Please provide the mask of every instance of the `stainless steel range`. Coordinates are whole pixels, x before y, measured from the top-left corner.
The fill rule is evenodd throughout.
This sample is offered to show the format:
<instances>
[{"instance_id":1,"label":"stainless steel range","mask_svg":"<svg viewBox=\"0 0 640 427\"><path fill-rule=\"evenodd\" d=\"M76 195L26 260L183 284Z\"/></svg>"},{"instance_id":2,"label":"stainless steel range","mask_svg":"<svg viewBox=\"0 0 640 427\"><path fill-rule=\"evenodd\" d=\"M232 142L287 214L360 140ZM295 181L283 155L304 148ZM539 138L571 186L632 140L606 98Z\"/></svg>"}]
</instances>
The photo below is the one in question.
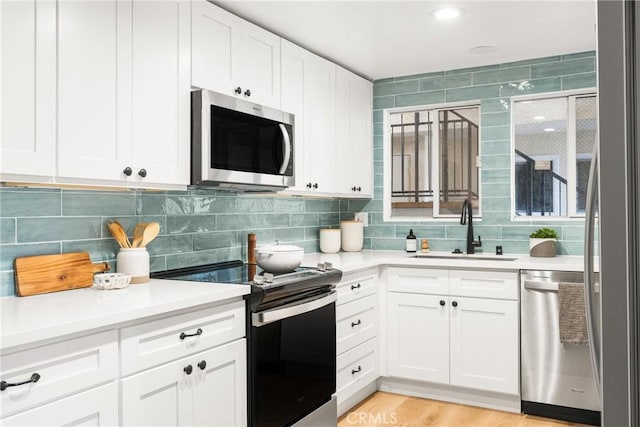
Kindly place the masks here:
<instances>
[{"instance_id":1,"label":"stainless steel range","mask_svg":"<svg viewBox=\"0 0 640 427\"><path fill-rule=\"evenodd\" d=\"M301 267L289 273L275 275L262 271L254 265L245 264L241 260L153 273L151 277L251 286L251 292L247 297L248 391L249 426L284 426L337 425L337 407L335 398L336 376L335 286L341 280L342 272L325 263L313 268Z\"/></svg>"}]
</instances>

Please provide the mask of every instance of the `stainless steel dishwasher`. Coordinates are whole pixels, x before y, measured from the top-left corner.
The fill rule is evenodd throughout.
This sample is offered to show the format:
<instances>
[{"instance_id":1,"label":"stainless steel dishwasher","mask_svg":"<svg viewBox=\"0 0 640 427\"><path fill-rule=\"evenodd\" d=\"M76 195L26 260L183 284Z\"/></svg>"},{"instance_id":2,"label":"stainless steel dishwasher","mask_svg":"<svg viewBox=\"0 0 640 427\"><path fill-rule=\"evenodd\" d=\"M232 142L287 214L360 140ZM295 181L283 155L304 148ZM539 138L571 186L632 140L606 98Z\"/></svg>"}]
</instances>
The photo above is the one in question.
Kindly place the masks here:
<instances>
[{"instance_id":1,"label":"stainless steel dishwasher","mask_svg":"<svg viewBox=\"0 0 640 427\"><path fill-rule=\"evenodd\" d=\"M583 272L540 271L524 270L520 274L521 298L521 377L522 409L524 413L596 425L600 425L600 402L593 374L588 344L568 344L560 342L558 284L562 282L583 283ZM600 319L596 319L596 325L600 325Z\"/></svg>"}]
</instances>

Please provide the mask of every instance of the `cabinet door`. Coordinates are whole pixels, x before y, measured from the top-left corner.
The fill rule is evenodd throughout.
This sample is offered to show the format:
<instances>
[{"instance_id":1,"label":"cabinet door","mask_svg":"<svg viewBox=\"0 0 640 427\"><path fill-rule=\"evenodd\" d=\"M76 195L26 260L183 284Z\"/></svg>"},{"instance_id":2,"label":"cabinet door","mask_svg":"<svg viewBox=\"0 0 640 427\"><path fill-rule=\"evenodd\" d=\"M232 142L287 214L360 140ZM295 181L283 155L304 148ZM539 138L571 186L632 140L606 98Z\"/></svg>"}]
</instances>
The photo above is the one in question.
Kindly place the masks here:
<instances>
[{"instance_id":1,"label":"cabinet door","mask_svg":"<svg viewBox=\"0 0 640 427\"><path fill-rule=\"evenodd\" d=\"M307 191L304 170L305 164L305 142L304 138L305 118L304 90L305 74L305 62L310 53L303 49L285 40L281 40L281 110L294 114L294 160L295 186L290 188L288 191L301 192Z\"/></svg>"},{"instance_id":2,"label":"cabinet door","mask_svg":"<svg viewBox=\"0 0 640 427\"><path fill-rule=\"evenodd\" d=\"M330 193L336 190L333 184L335 180L334 173L336 160L334 151L335 139L335 65L310 53L308 58L305 62L304 99L305 116L304 131L305 159L304 157L305 186L311 184L310 191L326 193Z\"/></svg>"},{"instance_id":3,"label":"cabinet door","mask_svg":"<svg viewBox=\"0 0 640 427\"><path fill-rule=\"evenodd\" d=\"M192 53L191 86L211 90L229 95L235 95L234 91L240 84L240 29L242 20L226 11L204 0L192 0Z\"/></svg>"},{"instance_id":4,"label":"cabinet door","mask_svg":"<svg viewBox=\"0 0 640 427\"><path fill-rule=\"evenodd\" d=\"M127 48L130 44L130 29L128 24L131 11L131 2L109 0L85 2L69 0L60 0L57 5L58 19L58 130L58 175L62 177L118 180L127 178L122 171L131 164L132 155L128 101L130 97L130 56Z\"/></svg>"},{"instance_id":5,"label":"cabinet door","mask_svg":"<svg viewBox=\"0 0 640 427\"><path fill-rule=\"evenodd\" d=\"M246 340L244 339L201 353L194 360L195 375L194 379L193 424L204 426L242 426L247 424Z\"/></svg>"},{"instance_id":6,"label":"cabinet door","mask_svg":"<svg viewBox=\"0 0 640 427\"><path fill-rule=\"evenodd\" d=\"M281 83L280 79L281 67L281 52L280 37L243 20L241 30L241 72L240 79L242 86L242 97L253 102L279 109L281 105Z\"/></svg>"},{"instance_id":7,"label":"cabinet door","mask_svg":"<svg viewBox=\"0 0 640 427\"><path fill-rule=\"evenodd\" d=\"M353 196L372 196L372 142L371 119L372 103L371 83L344 69L337 67L336 82L336 146L337 168L335 176L338 193Z\"/></svg>"},{"instance_id":8,"label":"cabinet door","mask_svg":"<svg viewBox=\"0 0 640 427\"><path fill-rule=\"evenodd\" d=\"M0 424L4 426L35 426L42 425L71 426L113 426L118 425L118 385L114 382L107 385L76 394L1 420Z\"/></svg>"},{"instance_id":9,"label":"cabinet door","mask_svg":"<svg viewBox=\"0 0 640 427\"><path fill-rule=\"evenodd\" d=\"M0 6L0 39L1 53L0 90L1 95L0 126L1 147L0 152L0 169L3 174L22 174L51 176L55 174L56 126L55 122L56 112L55 98L56 48L55 43L56 7L55 3L46 1L1 1Z\"/></svg>"},{"instance_id":10,"label":"cabinet door","mask_svg":"<svg viewBox=\"0 0 640 427\"><path fill-rule=\"evenodd\" d=\"M519 394L519 340L518 305L517 301L509 301L455 297L450 297L452 306L450 318L451 340L451 384L466 387L512 394ZM453 307L454 300L458 307Z\"/></svg>"},{"instance_id":11,"label":"cabinet door","mask_svg":"<svg viewBox=\"0 0 640 427\"><path fill-rule=\"evenodd\" d=\"M443 296L394 293L388 293L388 302L387 333L388 339L387 345L388 373L392 376L448 384L449 380L449 298ZM441 306L440 301L445 303Z\"/></svg>"},{"instance_id":12,"label":"cabinet door","mask_svg":"<svg viewBox=\"0 0 640 427\"><path fill-rule=\"evenodd\" d=\"M122 425L127 426L193 425L193 414L192 410L194 373L197 368L191 358L183 358L130 377L122 380L121 393L121 407ZM191 365L191 375L187 374L185 370Z\"/></svg>"},{"instance_id":13,"label":"cabinet door","mask_svg":"<svg viewBox=\"0 0 640 427\"><path fill-rule=\"evenodd\" d=\"M134 1L132 9L132 56L133 60L132 75L132 102L134 161L133 179L142 186L153 184L189 184L190 110L190 91L189 78L190 56L190 2L175 0L157 1ZM139 173L143 168L147 173Z\"/></svg>"}]
</instances>

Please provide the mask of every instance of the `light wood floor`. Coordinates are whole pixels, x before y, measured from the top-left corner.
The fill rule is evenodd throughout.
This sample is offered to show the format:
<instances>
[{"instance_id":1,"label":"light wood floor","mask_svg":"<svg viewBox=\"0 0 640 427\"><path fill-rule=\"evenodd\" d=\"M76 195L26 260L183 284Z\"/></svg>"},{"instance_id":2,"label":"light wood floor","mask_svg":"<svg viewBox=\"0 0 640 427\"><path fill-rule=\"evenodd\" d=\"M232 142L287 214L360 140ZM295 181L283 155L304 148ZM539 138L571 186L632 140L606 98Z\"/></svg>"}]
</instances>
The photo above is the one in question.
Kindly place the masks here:
<instances>
[{"instance_id":1,"label":"light wood floor","mask_svg":"<svg viewBox=\"0 0 640 427\"><path fill-rule=\"evenodd\" d=\"M528 415L511 413L419 398L394 394L385 392L377 392L345 414L338 421L338 427L347 427L362 426L375 427L392 426L421 427L425 426L440 427L552 427L580 426L580 424L571 423Z\"/></svg>"}]
</instances>

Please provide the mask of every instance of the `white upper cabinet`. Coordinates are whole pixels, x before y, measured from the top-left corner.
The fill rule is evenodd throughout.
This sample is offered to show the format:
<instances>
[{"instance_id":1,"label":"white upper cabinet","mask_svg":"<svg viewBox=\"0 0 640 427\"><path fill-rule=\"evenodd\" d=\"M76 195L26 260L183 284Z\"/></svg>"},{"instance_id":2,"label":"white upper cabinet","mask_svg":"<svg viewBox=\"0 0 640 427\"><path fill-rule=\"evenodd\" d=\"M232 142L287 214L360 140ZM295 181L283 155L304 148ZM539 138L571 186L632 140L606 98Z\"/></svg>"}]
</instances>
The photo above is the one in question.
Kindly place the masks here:
<instances>
[{"instance_id":1,"label":"white upper cabinet","mask_svg":"<svg viewBox=\"0 0 640 427\"><path fill-rule=\"evenodd\" d=\"M324 59L311 54L305 62L304 73L304 118L303 141L298 141L297 145L304 144L303 183L306 189L311 192L328 193L334 193L337 188L335 177L335 78L335 65Z\"/></svg>"},{"instance_id":2,"label":"white upper cabinet","mask_svg":"<svg viewBox=\"0 0 640 427\"><path fill-rule=\"evenodd\" d=\"M0 6L0 44L1 48L0 81L1 104L0 117L0 174L4 179L7 174L50 176L55 174L56 127L55 118L56 65L55 46L56 4L48 1L1 1Z\"/></svg>"},{"instance_id":3,"label":"white upper cabinet","mask_svg":"<svg viewBox=\"0 0 640 427\"><path fill-rule=\"evenodd\" d=\"M281 92L282 110L294 114L294 148L295 186L290 188L288 191L299 192L303 192L307 191L304 172L305 145L304 140L305 112L304 79L305 62L309 54L306 50L285 40L282 40L281 61L281 68L282 88Z\"/></svg>"},{"instance_id":4,"label":"white upper cabinet","mask_svg":"<svg viewBox=\"0 0 640 427\"><path fill-rule=\"evenodd\" d=\"M142 187L169 187L189 184L190 62L190 4L175 0L141 1L125 1L109 0L86 2L62 0L57 2L58 20L56 40L58 69L57 78L57 182Z\"/></svg>"},{"instance_id":5,"label":"white upper cabinet","mask_svg":"<svg viewBox=\"0 0 640 427\"><path fill-rule=\"evenodd\" d=\"M130 52L125 49L130 39L129 29L125 22L130 21L130 3L114 1L83 2L64 0L58 2L57 50L58 54L58 112L57 116L58 138L58 175L69 178L107 180L127 179L122 172L127 166L132 167L131 135L128 131L131 125L130 106L126 102L131 83L130 76L131 61Z\"/></svg>"},{"instance_id":6,"label":"white upper cabinet","mask_svg":"<svg viewBox=\"0 0 640 427\"><path fill-rule=\"evenodd\" d=\"M190 150L190 84L189 80L190 54L189 36L190 32L190 12L189 3L181 0L152 1L137 1L133 2L132 25L133 32L132 55L132 90L134 178L138 183L189 184Z\"/></svg>"},{"instance_id":7,"label":"white upper cabinet","mask_svg":"<svg viewBox=\"0 0 640 427\"><path fill-rule=\"evenodd\" d=\"M372 86L370 82L340 67L337 67L336 82L336 146L335 150L337 175L337 192L355 197L373 197L372 183Z\"/></svg>"},{"instance_id":8,"label":"white upper cabinet","mask_svg":"<svg viewBox=\"0 0 640 427\"><path fill-rule=\"evenodd\" d=\"M206 89L237 97L275 108L280 108L280 48L281 38L246 21L204 0L193 0L192 5L192 60L191 86Z\"/></svg>"}]
</instances>

